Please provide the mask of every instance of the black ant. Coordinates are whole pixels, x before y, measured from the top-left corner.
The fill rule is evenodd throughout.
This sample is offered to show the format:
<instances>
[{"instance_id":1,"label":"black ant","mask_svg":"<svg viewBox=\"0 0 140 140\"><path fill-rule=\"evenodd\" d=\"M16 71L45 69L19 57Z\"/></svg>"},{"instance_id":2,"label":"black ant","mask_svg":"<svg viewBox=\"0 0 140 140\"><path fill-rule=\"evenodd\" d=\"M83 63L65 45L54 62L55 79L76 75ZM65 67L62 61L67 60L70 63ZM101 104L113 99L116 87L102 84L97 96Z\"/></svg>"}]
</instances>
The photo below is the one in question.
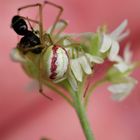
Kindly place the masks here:
<instances>
[{"instance_id":1,"label":"black ant","mask_svg":"<svg viewBox=\"0 0 140 140\"><path fill-rule=\"evenodd\" d=\"M11 25L15 32L19 35L23 36L17 46L23 53L25 53L31 49L31 53L32 52L36 54L40 54L42 49L41 47L33 47L41 44L39 37L36 35L35 34L33 31L28 30L28 27L25 21L21 16L17 15L13 17L12 21L12 25Z\"/></svg>"},{"instance_id":2,"label":"black ant","mask_svg":"<svg viewBox=\"0 0 140 140\"><path fill-rule=\"evenodd\" d=\"M41 56L43 55L42 51L43 53L44 48L48 47L52 45L57 45L55 44L61 40L63 40L66 38L61 38L61 39L56 41L56 43L53 42L51 38L52 35L55 29L57 23L61 21L62 23L63 21L63 27L58 31L57 35L61 33L65 28L67 26L67 22L64 20L60 19L60 17L63 11L63 8L60 6L48 1L44 1L43 5L39 3L35 4L28 5L18 8L18 14L13 17L12 19L11 26L17 34L23 36L17 45L17 47L21 53L23 53L24 56L27 52L31 52L35 54L40 55L39 70L40 71L41 71L40 64L41 62ZM59 10L58 14L56 18L49 34L47 33L44 34L43 23L43 17L42 13L44 5L45 5L48 4L55 7L59 9ZM38 7L39 9L39 20L29 19L31 18L20 16L19 13L20 11L27 8L31 8L34 7ZM45 96L46 97L52 100L53 99L47 96L43 93L42 82L42 78L41 72L39 74L39 92ZM34 33L36 32L34 30L31 26L30 21L39 25L39 31L38 35ZM29 30L27 25L26 20L27 20L32 30ZM47 39L47 44L46 42Z\"/></svg>"}]
</instances>

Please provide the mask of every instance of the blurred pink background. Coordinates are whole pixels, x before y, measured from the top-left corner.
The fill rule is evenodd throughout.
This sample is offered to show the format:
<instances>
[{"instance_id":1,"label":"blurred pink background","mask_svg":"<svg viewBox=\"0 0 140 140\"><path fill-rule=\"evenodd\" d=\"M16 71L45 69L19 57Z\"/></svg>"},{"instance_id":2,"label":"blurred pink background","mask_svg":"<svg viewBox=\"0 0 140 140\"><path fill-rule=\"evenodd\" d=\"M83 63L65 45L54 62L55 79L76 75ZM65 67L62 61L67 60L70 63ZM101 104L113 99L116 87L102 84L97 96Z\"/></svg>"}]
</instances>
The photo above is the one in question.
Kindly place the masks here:
<instances>
[{"instance_id":1,"label":"blurred pink background","mask_svg":"<svg viewBox=\"0 0 140 140\"><path fill-rule=\"evenodd\" d=\"M62 99L47 88L45 90L48 94L55 99L52 102L48 101L38 94L38 90L31 92L26 89L31 80L23 72L19 64L14 63L10 60L9 55L10 51L17 44L17 37L13 30L10 27L11 18L16 14L17 8L24 5L43 1L29 0L11 0L13 1L5 0L0 2L0 47L1 45L0 54L0 140L38 140L42 137L47 137L53 140L85 140L76 115L73 109ZM54 0L52 1L64 7L64 12L63 17L69 21L69 25L66 32L77 32L77 33L89 31L95 31L98 25L107 24L111 30L120 24L126 17L129 21L129 26L131 33L129 39L131 42L134 53L134 60L140 60L140 0L67 0ZM109 92L106 89L106 85L100 89L98 88L90 101L88 110L88 114L96 139L97 140L140 140L140 82L138 85L130 96L123 102L118 103L111 100ZM55 14L55 10L51 8L47 10L46 15L47 19L46 24L51 24L51 19ZM139 82L140 80L140 69L136 69L133 75Z\"/></svg>"}]
</instances>

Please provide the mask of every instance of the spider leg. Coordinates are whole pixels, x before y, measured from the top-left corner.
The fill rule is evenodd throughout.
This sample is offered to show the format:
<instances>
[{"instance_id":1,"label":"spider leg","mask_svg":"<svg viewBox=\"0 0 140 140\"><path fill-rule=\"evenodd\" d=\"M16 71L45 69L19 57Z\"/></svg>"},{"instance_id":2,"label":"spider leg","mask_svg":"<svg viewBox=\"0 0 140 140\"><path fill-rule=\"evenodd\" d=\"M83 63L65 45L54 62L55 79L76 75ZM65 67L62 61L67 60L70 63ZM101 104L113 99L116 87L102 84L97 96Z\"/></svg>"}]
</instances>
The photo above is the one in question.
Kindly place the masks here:
<instances>
[{"instance_id":1,"label":"spider leg","mask_svg":"<svg viewBox=\"0 0 140 140\"><path fill-rule=\"evenodd\" d=\"M81 45L80 43L74 40L68 36L64 36L62 37L53 44L58 44L63 41L66 40L70 42L69 44L63 46L66 48L72 46L77 47Z\"/></svg>"},{"instance_id":2,"label":"spider leg","mask_svg":"<svg viewBox=\"0 0 140 140\"><path fill-rule=\"evenodd\" d=\"M69 37L65 36L63 37L58 40L54 42L54 44L58 44L68 38Z\"/></svg>"},{"instance_id":3,"label":"spider leg","mask_svg":"<svg viewBox=\"0 0 140 140\"><path fill-rule=\"evenodd\" d=\"M58 15L57 15L52 27L52 28L50 32L50 34L52 34L56 26L56 25L59 20L61 16L63 11L63 7L60 6L56 4L46 0L45 2L44 0L44 4L48 4L54 7L59 9Z\"/></svg>"},{"instance_id":4,"label":"spider leg","mask_svg":"<svg viewBox=\"0 0 140 140\"><path fill-rule=\"evenodd\" d=\"M39 85L39 92L46 98L50 100L54 100L52 98L46 95L43 91L43 89L42 85L43 84Z\"/></svg>"},{"instance_id":5,"label":"spider leg","mask_svg":"<svg viewBox=\"0 0 140 140\"><path fill-rule=\"evenodd\" d=\"M73 43L63 46L66 48L73 46L75 49L75 47L79 47L80 45L80 43Z\"/></svg>"},{"instance_id":6,"label":"spider leg","mask_svg":"<svg viewBox=\"0 0 140 140\"><path fill-rule=\"evenodd\" d=\"M44 46L43 33L43 19L42 12L43 8L41 4L40 3L28 5L18 8L18 15L20 11L27 8L38 7L39 7L39 21L35 20L25 17L20 16L29 22L30 21L34 23L39 24L39 33L40 37L41 45L40 47L44 47L45 45ZM41 57L42 53L41 52L39 63L39 72L40 70L39 75L39 91L42 95L50 100L51 100L53 99L48 96L43 92L43 88L41 74ZM27 49L26 52L33 49L38 48L38 46L34 47L32 47Z\"/></svg>"},{"instance_id":7,"label":"spider leg","mask_svg":"<svg viewBox=\"0 0 140 140\"><path fill-rule=\"evenodd\" d=\"M51 34L46 33L42 36L44 37L44 41L47 43L45 43L48 47L54 44L52 39L50 35Z\"/></svg>"}]
</instances>

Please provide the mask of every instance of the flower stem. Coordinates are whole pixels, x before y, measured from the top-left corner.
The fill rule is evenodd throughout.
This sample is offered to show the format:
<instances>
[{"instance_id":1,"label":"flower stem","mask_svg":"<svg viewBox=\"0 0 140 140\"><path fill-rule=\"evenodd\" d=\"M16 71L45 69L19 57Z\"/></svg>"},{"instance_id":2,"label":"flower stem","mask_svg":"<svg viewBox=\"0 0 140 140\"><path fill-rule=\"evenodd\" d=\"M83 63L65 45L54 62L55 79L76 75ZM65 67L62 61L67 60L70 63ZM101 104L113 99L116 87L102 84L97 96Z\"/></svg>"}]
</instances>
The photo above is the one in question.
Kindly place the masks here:
<instances>
[{"instance_id":1,"label":"flower stem","mask_svg":"<svg viewBox=\"0 0 140 140\"><path fill-rule=\"evenodd\" d=\"M82 128L85 136L86 138L86 140L94 140L93 134L90 126L88 120L86 113L86 111L83 103L80 96L78 95L81 95L77 92L73 92L71 93L74 101L74 107L80 122Z\"/></svg>"}]
</instances>

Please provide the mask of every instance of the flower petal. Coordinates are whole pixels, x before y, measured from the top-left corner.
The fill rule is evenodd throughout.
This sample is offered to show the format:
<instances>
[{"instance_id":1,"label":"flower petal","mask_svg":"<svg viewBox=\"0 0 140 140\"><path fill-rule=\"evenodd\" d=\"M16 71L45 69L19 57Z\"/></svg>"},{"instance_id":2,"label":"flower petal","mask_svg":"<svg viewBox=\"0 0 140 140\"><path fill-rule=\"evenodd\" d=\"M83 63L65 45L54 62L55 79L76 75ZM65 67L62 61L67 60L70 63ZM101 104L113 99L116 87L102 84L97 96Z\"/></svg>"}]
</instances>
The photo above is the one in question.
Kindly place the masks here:
<instances>
[{"instance_id":1,"label":"flower petal","mask_svg":"<svg viewBox=\"0 0 140 140\"><path fill-rule=\"evenodd\" d=\"M100 52L104 53L109 50L109 49L111 46L112 42L111 38L107 35L104 34L103 37L102 44L101 45Z\"/></svg>"},{"instance_id":2,"label":"flower petal","mask_svg":"<svg viewBox=\"0 0 140 140\"><path fill-rule=\"evenodd\" d=\"M114 68L115 66L119 71L123 73L127 71L129 69L129 65L125 64L127 63L121 62L120 63L114 64Z\"/></svg>"},{"instance_id":3,"label":"flower petal","mask_svg":"<svg viewBox=\"0 0 140 140\"><path fill-rule=\"evenodd\" d=\"M137 82L134 78L130 77L127 77L127 79L128 81L124 83L114 84L108 87L108 89L111 93L112 91L112 97L114 100L121 101L125 99L131 92L137 83Z\"/></svg>"},{"instance_id":4,"label":"flower petal","mask_svg":"<svg viewBox=\"0 0 140 140\"><path fill-rule=\"evenodd\" d=\"M115 39L120 42L120 41L124 40L128 35L129 37L130 31L129 29L127 30Z\"/></svg>"},{"instance_id":5,"label":"flower petal","mask_svg":"<svg viewBox=\"0 0 140 140\"><path fill-rule=\"evenodd\" d=\"M109 55L109 60L114 61L116 56L118 55L119 51L119 43L116 41L112 40L112 44L111 49Z\"/></svg>"},{"instance_id":6,"label":"flower petal","mask_svg":"<svg viewBox=\"0 0 140 140\"><path fill-rule=\"evenodd\" d=\"M120 84L114 84L108 87L108 89L111 93L112 91L112 98L115 100L121 101L122 100L126 97L128 96L131 91L132 86L131 88L127 86L130 84L126 83L122 83Z\"/></svg>"},{"instance_id":7,"label":"flower petal","mask_svg":"<svg viewBox=\"0 0 140 140\"><path fill-rule=\"evenodd\" d=\"M77 59L71 59L70 62L70 66L73 73L76 79L80 82L82 82L83 72L81 68L81 66L78 61Z\"/></svg>"},{"instance_id":8,"label":"flower petal","mask_svg":"<svg viewBox=\"0 0 140 140\"><path fill-rule=\"evenodd\" d=\"M16 48L12 49L12 50L10 54L10 58L11 56L12 61L17 62L18 62L22 63L26 61L26 59L22 56L17 48Z\"/></svg>"},{"instance_id":9,"label":"flower petal","mask_svg":"<svg viewBox=\"0 0 140 140\"><path fill-rule=\"evenodd\" d=\"M130 64L131 63L132 55L133 55L131 51L130 50L130 44L127 44L124 51L124 59L125 63Z\"/></svg>"},{"instance_id":10,"label":"flower petal","mask_svg":"<svg viewBox=\"0 0 140 140\"><path fill-rule=\"evenodd\" d=\"M71 71L72 70L69 70L67 78L69 83L74 91L77 91L78 89L78 84L74 76Z\"/></svg>"},{"instance_id":11,"label":"flower petal","mask_svg":"<svg viewBox=\"0 0 140 140\"><path fill-rule=\"evenodd\" d=\"M78 58L78 60L83 70L86 74L91 74L92 72L92 70L88 61L87 60L86 56L82 56Z\"/></svg>"},{"instance_id":12,"label":"flower petal","mask_svg":"<svg viewBox=\"0 0 140 140\"><path fill-rule=\"evenodd\" d=\"M110 34L111 37L116 40L121 34L125 29L126 28L128 24L128 20L126 18L115 30L111 33Z\"/></svg>"},{"instance_id":13,"label":"flower petal","mask_svg":"<svg viewBox=\"0 0 140 140\"><path fill-rule=\"evenodd\" d=\"M119 62L123 62L123 58L121 56L117 55L113 60L113 61L121 63Z\"/></svg>"},{"instance_id":14,"label":"flower petal","mask_svg":"<svg viewBox=\"0 0 140 140\"><path fill-rule=\"evenodd\" d=\"M95 63L100 64L104 62L104 60L100 57L91 55L87 53L86 54L87 58L89 59L90 63Z\"/></svg>"}]
</instances>

